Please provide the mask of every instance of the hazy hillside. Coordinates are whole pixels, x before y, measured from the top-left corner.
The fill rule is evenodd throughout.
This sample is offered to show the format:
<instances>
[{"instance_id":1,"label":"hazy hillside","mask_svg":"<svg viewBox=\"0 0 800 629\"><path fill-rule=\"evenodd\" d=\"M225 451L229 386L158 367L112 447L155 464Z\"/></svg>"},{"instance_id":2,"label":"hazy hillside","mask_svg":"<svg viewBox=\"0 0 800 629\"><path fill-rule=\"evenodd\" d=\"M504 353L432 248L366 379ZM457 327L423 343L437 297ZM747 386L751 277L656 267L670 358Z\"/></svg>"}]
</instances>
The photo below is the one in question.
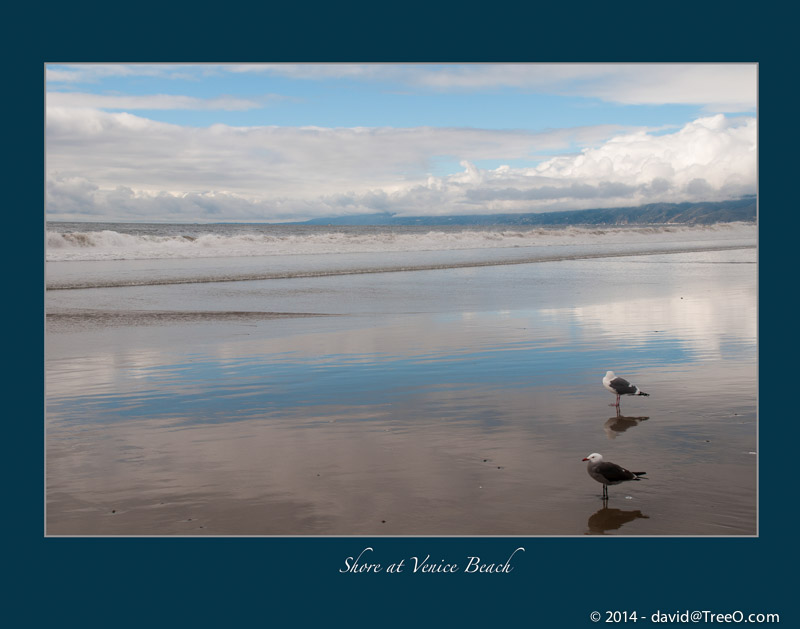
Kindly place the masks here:
<instances>
[{"instance_id":1,"label":"hazy hillside","mask_svg":"<svg viewBox=\"0 0 800 629\"><path fill-rule=\"evenodd\" d=\"M310 220L306 224L349 225L538 225L614 225L668 223L695 224L708 224L720 222L754 222L756 218L756 198L753 196L731 201L671 204L659 203L635 207L536 213L447 216L398 216L388 213L357 215L316 219Z\"/></svg>"}]
</instances>

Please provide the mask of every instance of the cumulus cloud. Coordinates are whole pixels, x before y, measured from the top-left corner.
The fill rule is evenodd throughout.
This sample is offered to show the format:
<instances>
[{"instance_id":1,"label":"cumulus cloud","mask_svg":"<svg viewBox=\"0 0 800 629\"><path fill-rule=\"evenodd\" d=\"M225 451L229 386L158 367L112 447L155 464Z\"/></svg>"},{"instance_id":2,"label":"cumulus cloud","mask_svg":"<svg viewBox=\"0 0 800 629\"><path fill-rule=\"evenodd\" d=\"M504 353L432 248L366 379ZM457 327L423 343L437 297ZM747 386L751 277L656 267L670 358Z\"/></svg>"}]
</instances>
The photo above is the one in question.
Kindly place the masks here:
<instances>
[{"instance_id":1,"label":"cumulus cloud","mask_svg":"<svg viewBox=\"0 0 800 629\"><path fill-rule=\"evenodd\" d=\"M343 214L390 212L408 215L544 211L637 205L653 201L719 200L756 192L756 120L750 117L730 118L720 115L702 118L669 133L603 126L540 133L456 128L408 128L228 127L190 128L153 121L126 113L110 113L89 109L49 107L47 117L47 212L50 219L213 221L282 221ZM443 157L461 164L459 171L442 176L431 176L433 161ZM481 160L528 161L529 167L479 168ZM587 148L541 161L540 155L573 148L576 143Z\"/></svg>"},{"instance_id":2,"label":"cumulus cloud","mask_svg":"<svg viewBox=\"0 0 800 629\"><path fill-rule=\"evenodd\" d=\"M529 169L500 169L483 173L480 185L471 187L463 193L466 201L490 207L494 211L531 211L638 205L653 202L709 201L734 198L756 192L756 165L757 127L754 118L727 119L722 114L693 121L676 132L658 135L644 131L616 136L598 147L585 149L578 155L558 156Z\"/></svg>"},{"instance_id":3,"label":"cumulus cloud","mask_svg":"<svg viewBox=\"0 0 800 629\"><path fill-rule=\"evenodd\" d=\"M649 186L656 192L665 192L667 187L697 195L690 187L694 181L703 180L708 184L702 192L722 198L755 192L756 178L757 127L755 118L729 119L721 114L693 121L674 133L656 135L642 131L613 138L599 147L586 149L577 158L558 157L540 164L535 170L535 176L550 177L558 180L578 178L586 183L595 184L605 181L613 181L639 187Z\"/></svg>"}]
</instances>

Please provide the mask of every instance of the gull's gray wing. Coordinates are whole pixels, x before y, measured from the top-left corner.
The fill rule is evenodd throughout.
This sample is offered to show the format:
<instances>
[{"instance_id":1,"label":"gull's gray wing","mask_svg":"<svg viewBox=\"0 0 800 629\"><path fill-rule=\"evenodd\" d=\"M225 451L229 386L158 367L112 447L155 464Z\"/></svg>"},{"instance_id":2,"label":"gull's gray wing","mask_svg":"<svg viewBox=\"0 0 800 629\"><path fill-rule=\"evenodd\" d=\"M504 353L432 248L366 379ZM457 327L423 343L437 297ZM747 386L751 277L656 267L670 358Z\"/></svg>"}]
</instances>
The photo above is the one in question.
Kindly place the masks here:
<instances>
[{"instance_id":1,"label":"gull's gray wing","mask_svg":"<svg viewBox=\"0 0 800 629\"><path fill-rule=\"evenodd\" d=\"M638 389L628 381L620 377L616 377L609 382L609 386L618 394L622 395L623 394L635 393Z\"/></svg>"},{"instance_id":2,"label":"gull's gray wing","mask_svg":"<svg viewBox=\"0 0 800 629\"><path fill-rule=\"evenodd\" d=\"M605 478L610 483L632 480L636 478L635 474L616 464L609 462L600 462L594 469L599 474Z\"/></svg>"}]
</instances>

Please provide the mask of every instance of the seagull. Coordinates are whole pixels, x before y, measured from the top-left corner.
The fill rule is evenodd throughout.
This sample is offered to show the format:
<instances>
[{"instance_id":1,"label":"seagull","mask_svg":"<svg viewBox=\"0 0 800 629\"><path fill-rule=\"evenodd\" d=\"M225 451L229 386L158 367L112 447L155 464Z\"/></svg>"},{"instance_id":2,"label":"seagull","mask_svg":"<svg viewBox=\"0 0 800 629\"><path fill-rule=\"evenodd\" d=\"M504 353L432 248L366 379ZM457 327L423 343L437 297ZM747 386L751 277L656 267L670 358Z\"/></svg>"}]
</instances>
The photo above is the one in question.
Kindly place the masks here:
<instances>
[{"instance_id":1,"label":"seagull","mask_svg":"<svg viewBox=\"0 0 800 629\"><path fill-rule=\"evenodd\" d=\"M597 481L603 484L603 498L607 500L608 496L607 486L619 484L625 481L637 481L642 479L638 478L647 472L632 472L614 463L603 461L602 455L598 453L593 453L582 459L584 461L588 461L587 467L587 471L590 476Z\"/></svg>"},{"instance_id":2,"label":"seagull","mask_svg":"<svg viewBox=\"0 0 800 629\"><path fill-rule=\"evenodd\" d=\"M607 371L602 381L603 385L607 390L616 395L616 402L608 405L619 407L621 395L630 395L649 396L649 394L639 390L639 388L623 378L616 376L613 371Z\"/></svg>"}]
</instances>

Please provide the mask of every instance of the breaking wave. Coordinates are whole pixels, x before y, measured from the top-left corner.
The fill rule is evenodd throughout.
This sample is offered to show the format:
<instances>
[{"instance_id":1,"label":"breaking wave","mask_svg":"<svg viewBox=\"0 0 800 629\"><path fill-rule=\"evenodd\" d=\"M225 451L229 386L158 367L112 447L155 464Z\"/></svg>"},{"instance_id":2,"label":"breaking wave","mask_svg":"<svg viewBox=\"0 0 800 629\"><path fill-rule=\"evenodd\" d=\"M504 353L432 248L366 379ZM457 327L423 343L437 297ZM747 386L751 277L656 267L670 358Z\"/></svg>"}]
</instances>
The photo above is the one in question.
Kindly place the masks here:
<instances>
[{"instance_id":1,"label":"breaking wave","mask_svg":"<svg viewBox=\"0 0 800 629\"><path fill-rule=\"evenodd\" d=\"M46 261L175 259L390 252L439 251L474 249L572 245L646 244L650 240L662 243L685 243L714 240L755 240L757 226L746 223L731 223L706 226L671 225L610 227L580 227L515 229L495 228L350 227L257 225L253 226L229 225L194 226L166 225L100 227L77 224L49 224L46 235Z\"/></svg>"}]
</instances>

